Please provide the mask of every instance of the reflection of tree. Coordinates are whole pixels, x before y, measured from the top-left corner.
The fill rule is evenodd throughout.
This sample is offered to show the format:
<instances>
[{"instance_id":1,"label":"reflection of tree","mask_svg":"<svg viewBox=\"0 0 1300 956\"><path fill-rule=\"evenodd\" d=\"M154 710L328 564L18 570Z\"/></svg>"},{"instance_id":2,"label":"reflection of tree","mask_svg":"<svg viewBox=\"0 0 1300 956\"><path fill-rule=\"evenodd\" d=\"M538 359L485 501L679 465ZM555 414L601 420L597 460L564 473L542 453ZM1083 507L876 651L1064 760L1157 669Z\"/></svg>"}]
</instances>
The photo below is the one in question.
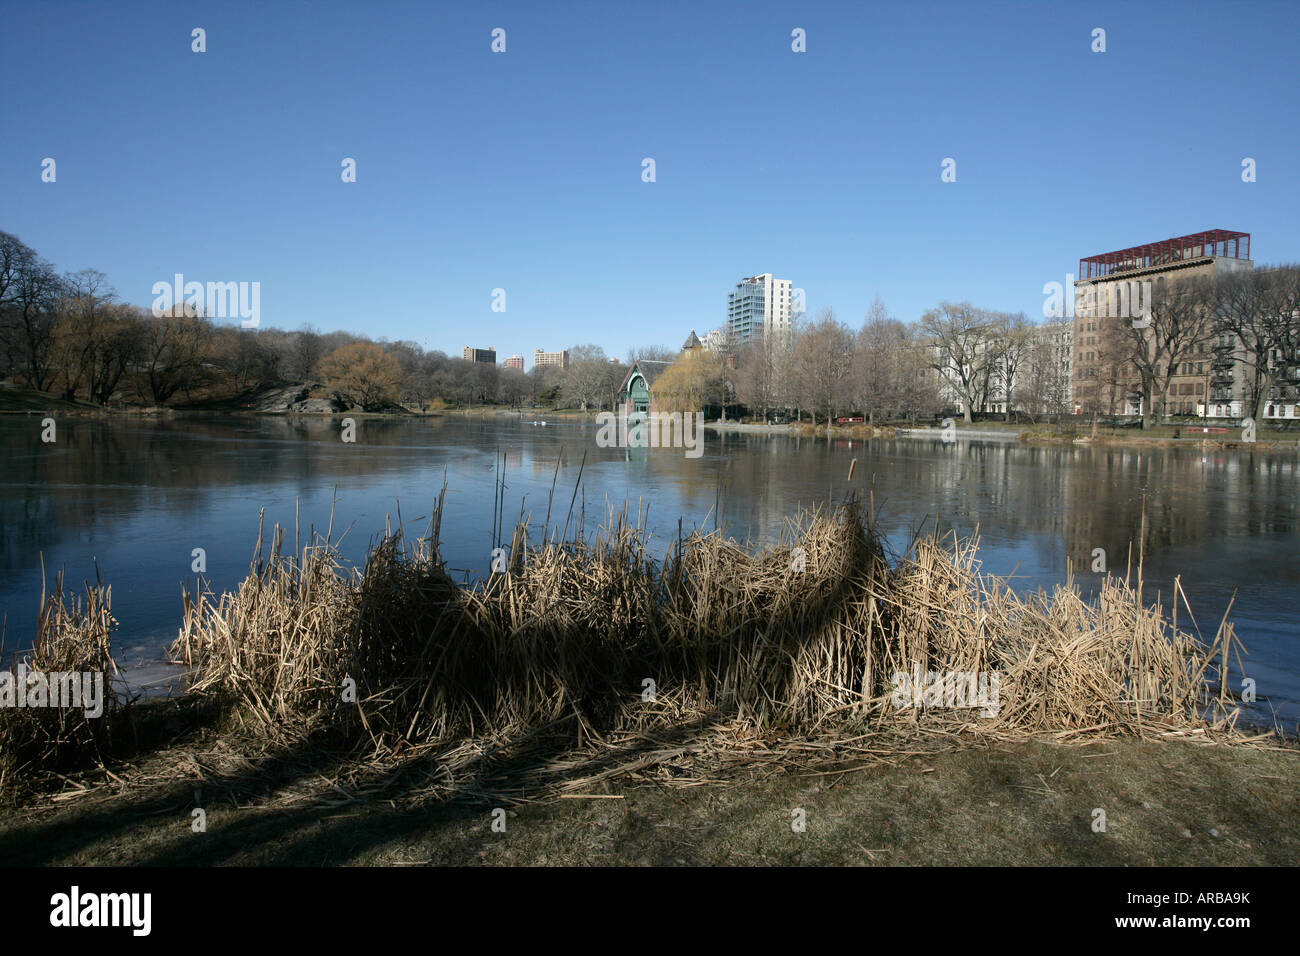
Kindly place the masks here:
<instances>
[{"instance_id":1,"label":"reflection of tree","mask_svg":"<svg viewBox=\"0 0 1300 956\"><path fill-rule=\"evenodd\" d=\"M665 548L681 516L687 529L703 520L720 500L727 533L770 544L797 510L843 496L849 460L858 458L854 485L864 499L872 487L883 530L901 547L925 520L969 534L981 523L989 536L1042 548L1042 566L1062 568L1065 554L1082 571L1093 548L1106 548L1110 567L1122 571L1129 543L1137 541L1146 489L1147 562L1190 543L1211 542L1234 535L1295 533L1294 516L1286 505L1294 496L1295 460L1262 454L1207 455L1197 448L1054 447L962 442L944 450L913 441L828 442L824 439L744 434L710 437L710 455L690 464L671 450L590 452L578 501L588 501L590 527L606 494L617 508L625 498L666 491L651 512L651 522ZM300 417L224 418L195 416L154 420L60 420L57 444L41 444L38 418L0 418L0 439L7 451L5 495L0 496L0 570L29 580L39 556L85 549L80 540L112 540L122 527L152 533L145 508L160 509L162 520L187 522L208 533L235 534L238 549L252 536L260 503L328 495L332 487L358 487L398 476L418 500L431 473L440 481L443 460L453 461L451 483L466 505L443 530L476 539L476 503L489 495L494 448L508 455L507 479L515 510L524 496L534 522L543 521L557 461L563 453L552 517L564 517L592 430L531 429L476 422L358 420L358 445L340 443L338 420ZM231 486L246 490L247 513L236 528L214 528L206 514ZM453 462L480 453L486 476L480 486ZM363 517L355 534L361 542L382 523L382 514ZM408 521L421 511L403 489L401 500ZM20 612L26 595L12 601L5 610Z\"/></svg>"},{"instance_id":2,"label":"reflection of tree","mask_svg":"<svg viewBox=\"0 0 1300 956\"><path fill-rule=\"evenodd\" d=\"M268 489L289 484L307 493L349 480L401 472L428 459L365 452L369 449L410 444L414 427L425 442L442 426L434 422L414 424L369 419L359 423L358 444L342 444L337 420L325 418L279 417L225 419L187 416L154 421L79 419L59 420L56 443L42 444L38 418L5 416L0 422L0 439L7 452L5 493L0 498L0 569L29 571L34 554L53 552L69 539L94 533L111 535L118 522L129 522L162 492L170 516L184 517L204 510L210 489L234 486ZM257 499L249 501L249 526L256 526Z\"/></svg>"},{"instance_id":3,"label":"reflection of tree","mask_svg":"<svg viewBox=\"0 0 1300 956\"><path fill-rule=\"evenodd\" d=\"M1239 534L1241 527L1267 527L1273 531L1293 531L1295 524L1289 513L1279 521L1275 503L1292 497L1297 468L1292 460L1260 454L1206 454L1199 449L1096 448L1087 455L1086 466L1072 465L1068 473L1071 503L1066 534L1067 550L1078 568L1093 548L1105 548L1111 569L1122 572L1131 547L1135 569L1144 504L1146 533L1142 545L1148 559L1192 543ZM1138 492L1116 493L1116 488L1137 486Z\"/></svg>"}]
</instances>

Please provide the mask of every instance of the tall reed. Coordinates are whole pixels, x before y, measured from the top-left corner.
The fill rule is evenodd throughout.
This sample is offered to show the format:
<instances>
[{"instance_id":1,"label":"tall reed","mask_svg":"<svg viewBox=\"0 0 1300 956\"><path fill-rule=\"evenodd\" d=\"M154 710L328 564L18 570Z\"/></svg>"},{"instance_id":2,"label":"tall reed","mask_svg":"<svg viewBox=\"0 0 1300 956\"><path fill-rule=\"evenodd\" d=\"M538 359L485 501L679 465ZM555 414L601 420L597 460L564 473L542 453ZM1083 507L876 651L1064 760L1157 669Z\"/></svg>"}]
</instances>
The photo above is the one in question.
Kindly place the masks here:
<instances>
[{"instance_id":1,"label":"tall reed","mask_svg":"<svg viewBox=\"0 0 1300 956\"><path fill-rule=\"evenodd\" d=\"M617 513L590 539L532 541L524 523L513 530L508 568L469 588L455 585L441 560L436 533L407 547L400 532L385 534L360 570L345 570L327 537L288 555L278 528L235 592L189 596L173 656L191 667L191 691L220 698L244 728L268 736L322 734L376 753L478 737L516 738L544 728L579 743L619 733L709 721L796 734L860 731L1079 735L1142 734L1204 726L1232 711L1214 687L1237 640L1226 619L1208 643L1178 628L1172 610L1144 602L1139 584L1109 577L1091 602L1071 584L1024 596L978 569L978 541L934 534L920 537L905 555L891 562L877 533L852 501L792 521L779 545L754 554L718 534L698 531L678 539L661 559L651 553L644 519ZM898 707L897 676L930 672L998 674L997 712L949 707Z\"/></svg>"}]
</instances>

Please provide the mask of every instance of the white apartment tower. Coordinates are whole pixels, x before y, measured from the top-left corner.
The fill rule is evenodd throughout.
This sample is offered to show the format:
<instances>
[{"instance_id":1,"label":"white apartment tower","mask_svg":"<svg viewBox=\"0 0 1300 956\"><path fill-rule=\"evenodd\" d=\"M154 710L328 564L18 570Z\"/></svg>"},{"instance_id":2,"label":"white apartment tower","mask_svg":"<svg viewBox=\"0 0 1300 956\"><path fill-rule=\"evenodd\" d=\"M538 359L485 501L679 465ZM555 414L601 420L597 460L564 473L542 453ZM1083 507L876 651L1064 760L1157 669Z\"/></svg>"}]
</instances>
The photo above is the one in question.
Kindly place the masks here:
<instances>
[{"instance_id":1,"label":"white apartment tower","mask_svg":"<svg viewBox=\"0 0 1300 956\"><path fill-rule=\"evenodd\" d=\"M788 341L792 328L791 280L776 279L769 272L742 279L728 296L727 324L734 342L740 346L766 337L770 340L778 337Z\"/></svg>"}]
</instances>

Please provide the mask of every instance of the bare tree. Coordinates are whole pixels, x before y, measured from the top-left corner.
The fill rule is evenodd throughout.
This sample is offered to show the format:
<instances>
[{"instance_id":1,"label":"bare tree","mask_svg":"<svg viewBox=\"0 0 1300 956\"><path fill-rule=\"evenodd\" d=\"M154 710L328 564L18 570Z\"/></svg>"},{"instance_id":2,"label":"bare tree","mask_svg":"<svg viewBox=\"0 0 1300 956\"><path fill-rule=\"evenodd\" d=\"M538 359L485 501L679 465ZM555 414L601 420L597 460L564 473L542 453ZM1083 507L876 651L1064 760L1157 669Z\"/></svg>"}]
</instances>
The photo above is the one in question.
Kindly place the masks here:
<instances>
[{"instance_id":1,"label":"bare tree","mask_svg":"<svg viewBox=\"0 0 1300 956\"><path fill-rule=\"evenodd\" d=\"M289 373L300 382L312 382L318 363L327 352L319 332L312 325L305 325L293 335L291 358Z\"/></svg>"},{"instance_id":2,"label":"bare tree","mask_svg":"<svg viewBox=\"0 0 1300 956\"><path fill-rule=\"evenodd\" d=\"M719 356L726 368L734 368L740 351L740 343L729 325L725 323L717 329L707 333L705 337L706 349Z\"/></svg>"},{"instance_id":3,"label":"bare tree","mask_svg":"<svg viewBox=\"0 0 1300 956\"><path fill-rule=\"evenodd\" d=\"M530 390L529 394L532 401L553 403L557 402L564 370L554 365L535 366L527 373L530 385Z\"/></svg>"},{"instance_id":4,"label":"bare tree","mask_svg":"<svg viewBox=\"0 0 1300 956\"><path fill-rule=\"evenodd\" d=\"M497 388L497 396L500 401L510 406L518 406L529 392L530 384L527 376L522 370L513 368L502 368L499 374Z\"/></svg>"},{"instance_id":5,"label":"bare tree","mask_svg":"<svg viewBox=\"0 0 1300 956\"><path fill-rule=\"evenodd\" d=\"M145 388L155 404L163 404L178 391L191 385L201 370L202 364L207 357L213 330L211 325L187 306L177 305L161 316L151 316L145 320L141 346L141 363Z\"/></svg>"},{"instance_id":6,"label":"bare tree","mask_svg":"<svg viewBox=\"0 0 1300 956\"><path fill-rule=\"evenodd\" d=\"M770 411L778 406L779 395L778 382L778 357L765 341L754 341L741 348L736 355L735 367L730 376L738 400L752 411L757 411L766 419Z\"/></svg>"},{"instance_id":7,"label":"bare tree","mask_svg":"<svg viewBox=\"0 0 1300 956\"><path fill-rule=\"evenodd\" d=\"M574 345L570 350L570 365L561 375L561 393L565 400L579 405L584 413L592 406L604 406L617 386L617 382L611 383L612 379L621 378L621 367L610 362L601 347L589 345Z\"/></svg>"},{"instance_id":8,"label":"bare tree","mask_svg":"<svg viewBox=\"0 0 1300 956\"><path fill-rule=\"evenodd\" d=\"M1149 315L1129 321L1124 339L1126 343L1125 355L1139 378L1137 390L1143 398L1143 429L1149 429L1157 423L1161 404L1181 363L1199 353L1211 330L1215 303L1213 282L1202 276L1155 284L1151 297Z\"/></svg>"},{"instance_id":9,"label":"bare tree","mask_svg":"<svg viewBox=\"0 0 1300 956\"><path fill-rule=\"evenodd\" d=\"M827 415L827 425L852 400L852 391L849 380L853 351L853 336L848 328L836 320L833 311L828 308L822 310L815 322L800 331L796 338L793 353L794 380L800 406L810 409L815 426L819 410Z\"/></svg>"},{"instance_id":10,"label":"bare tree","mask_svg":"<svg viewBox=\"0 0 1300 956\"><path fill-rule=\"evenodd\" d=\"M995 344L998 328L987 313L966 302L954 304L944 301L935 309L927 311L921 318L921 327L933 346L932 366L941 378L962 402L964 421L972 422L972 409L983 406L986 400L993 367L998 357Z\"/></svg>"},{"instance_id":11,"label":"bare tree","mask_svg":"<svg viewBox=\"0 0 1300 956\"><path fill-rule=\"evenodd\" d=\"M438 370L435 379L437 394L465 404L473 404L479 384L475 376L473 363L458 357L449 357L445 364Z\"/></svg>"},{"instance_id":12,"label":"bare tree","mask_svg":"<svg viewBox=\"0 0 1300 956\"><path fill-rule=\"evenodd\" d=\"M149 313L145 309L125 304L113 304L105 308L106 313L95 342L88 377L88 396L91 401L104 405L109 403L126 373L142 354L145 326Z\"/></svg>"},{"instance_id":13,"label":"bare tree","mask_svg":"<svg viewBox=\"0 0 1300 956\"><path fill-rule=\"evenodd\" d=\"M653 361L673 362L680 355L678 351L665 346L635 346L629 350L627 362L628 367L638 359Z\"/></svg>"},{"instance_id":14,"label":"bare tree","mask_svg":"<svg viewBox=\"0 0 1300 956\"><path fill-rule=\"evenodd\" d=\"M59 316L55 331L56 360L62 380L61 388L65 398L72 400L84 385L89 393L95 393L97 383L91 379L98 363L97 353L101 347L110 306L116 297L105 274L97 270L88 269L66 276L63 285L64 293L59 302Z\"/></svg>"},{"instance_id":15,"label":"bare tree","mask_svg":"<svg viewBox=\"0 0 1300 956\"><path fill-rule=\"evenodd\" d=\"M1017 408L1025 412L1033 422L1044 416L1059 416L1066 413L1069 390L1068 367L1060 351L1061 347L1040 326L1028 339L1017 373Z\"/></svg>"},{"instance_id":16,"label":"bare tree","mask_svg":"<svg viewBox=\"0 0 1300 956\"><path fill-rule=\"evenodd\" d=\"M0 232L0 339L6 354L6 363L21 375L28 387L43 391L51 386L55 377L55 329L57 322L57 304L62 293L62 282L53 266L11 234Z\"/></svg>"},{"instance_id":17,"label":"bare tree","mask_svg":"<svg viewBox=\"0 0 1300 956\"><path fill-rule=\"evenodd\" d=\"M500 370L494 363L480 362L473 362L471 366L471 376L474 386L474 401L478 403L486 403L494 399L497 391Z\"/></svg>"},{"instance_id":18,"label":"bare tree","mask_svg":"<svg viewBox=\"0 0 1300 956\"><path fill-rule=\"evenodd\" d=\"M229 377L229 383L237 394L259 388L279 381L280 364L283 360L282 342L277 341L277 330L256 331L227 326L213 329L212 358L217 367Z\"/></svg>"},{"instance_id":19,"label":"bare tree","mask_svg":"<svg viewBox=\"0 0 1300 956\"><path fill-rule=\"evenodd\" d=\"M400 395L405 373L398 360L374 343L353 343L336 350L320 362L320 373L340 398L367 411L379 410L397 399Z\"/></svg>"},{"instance_id":20,"label":"bare tree","mask_svg":"<svg viewBox=\"0 0 1300 956\"><path fill-rule=\"evenodd\" d=\"M996 339L990 364L995 364L997 387L1005 403L1004 420L1010 423L1017 400L1017 390L1020 383L1019 378L1029 350L1034 329L1024 312L1012 315L1000 314L994 324Z\"/></svg>"},{"instance_id":21,"label":"bare tree","mask_svg":"<svg viewBox=\"0 0 1300 956\"><path fill-rule=\"evenodd\" d=\"M0 230L0 307L11 304L11 293L16 290L21 274L36 258L35 252L15 236Z\"/></svg>"},{"instance_id":22,"label":"bare tree","mask_svg":"<svg viewBox=\"0 0 1300 956\"><path fill-rule=\"evenodd\" d=\"M1233 336L1244 345L1244 362L1251 371L1250 397L1253 417L1258 421L1263 421L1267 401L1278 381L1300 359L1300 267L1289 265L1274 268L1232 273L1218 278L1215 284L1215 308L1216 332Z\"/></svg>"},{"instance_id":23,"label":"bare tree","mask_svg":"<svg viewBox=\"0 0 1300 956\"><path fill-rule=\"evenodd\" d=\"M904 323L890 316L883 302L876 297L857 335L851 383L857 407L867 415L868 423L874 425L877 412L898 411L902 409L905 371L902 361L904 351L909 345L908 331Z\"/></svg>"},{"instance_id":24,"label":"bare tree","mask_svg":"<svg viewBox=\"0 0 1300 956\"><path fill-rule=\"evenodd\" d=\"M932 416L940 411L942 403L939 391L939 378L933 363L933 350L928 336L918 322L906 325L906 337L898 355L899 411L915 424L917 416Z\"/></svg>"},{"instance_id":25,"label":"bare tree","mask_svg":"<svg viewBox=\"0 0 1300 956\"><path fill-rule=\"evenodd\" d=\"M425 411L431 399L438 395L439 370L446 365L446 355L440 352L422 354L415 366L408 371L408 376L402 390L402 400L417 406L421 412Z\"/></svg>"}]
</instances>

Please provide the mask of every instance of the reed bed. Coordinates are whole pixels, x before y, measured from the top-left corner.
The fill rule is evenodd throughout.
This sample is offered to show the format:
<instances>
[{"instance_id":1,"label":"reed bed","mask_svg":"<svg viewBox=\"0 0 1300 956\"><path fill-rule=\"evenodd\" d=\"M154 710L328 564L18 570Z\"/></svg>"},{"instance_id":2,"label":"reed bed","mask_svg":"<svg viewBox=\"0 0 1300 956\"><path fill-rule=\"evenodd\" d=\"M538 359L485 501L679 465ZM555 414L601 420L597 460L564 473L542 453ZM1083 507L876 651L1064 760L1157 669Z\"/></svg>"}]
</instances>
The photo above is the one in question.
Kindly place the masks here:
<instances>
[{"instance_id":1,"label":"reed bed","mask_svg":"<svg viewBox=\"0 0 1300 956\"><path fill-rule=\"evenodd\" d=\"M645 776L687 786L720 779L736 768L881 758L929 743L1042 734L1065 740L1125 735L1201 735L1230 728L1237 712L1222 688L1229 655L1241 648L1226 617L1211 641L1179 628L1177 607L1144 600L1141 582L1109 576L1095 600L1085 600L1073 583L1025 596L979 569L977 540L928 533L893 560L854 500L792 520L778 546L754 554L716 532L681 534L661 559L650 552L645 522L614 514L592 538L561 541L545 532L534 542L522 522L513 530L508 568L469 588L454 584L438 552L441 499L429 535L407 546L400 532L385 532L361 569L344 569L328 534L289 554L278 528L235 592L189 594L173 657L190 668L190 693L216 699L242 733L276 744L313 740L390 769L415 752L428 758L427 787L446 796L491 793L521 800L579 790L613 776ZM997 707L899 706L898 677L932 673L997 674Z\"/></svg>"},{"instance_id":2,"label":"reed bed","mask_svg":"<svg viewBox=\"0 0 1300 956\"><path fill-rule=\"evenodd\" d=\"M102 675L103 714L110 714L123 703L112 681L118 672L111 653L111 638L117 624L111 613L111 587L99 580L84 585L84 597L65 591L63 572L56 574L53 591L46 595L44 583L35 639L29 652L14 655L6 669L11 686L19 684L22 676L38 672L42 675L97 673ZM0 792L12 792L32 783L35 777L89 761L102 766L101 754L111 747L111 721L88 715L85 706L9 706L0 706Z\"/></svg>"}]
</instances>

